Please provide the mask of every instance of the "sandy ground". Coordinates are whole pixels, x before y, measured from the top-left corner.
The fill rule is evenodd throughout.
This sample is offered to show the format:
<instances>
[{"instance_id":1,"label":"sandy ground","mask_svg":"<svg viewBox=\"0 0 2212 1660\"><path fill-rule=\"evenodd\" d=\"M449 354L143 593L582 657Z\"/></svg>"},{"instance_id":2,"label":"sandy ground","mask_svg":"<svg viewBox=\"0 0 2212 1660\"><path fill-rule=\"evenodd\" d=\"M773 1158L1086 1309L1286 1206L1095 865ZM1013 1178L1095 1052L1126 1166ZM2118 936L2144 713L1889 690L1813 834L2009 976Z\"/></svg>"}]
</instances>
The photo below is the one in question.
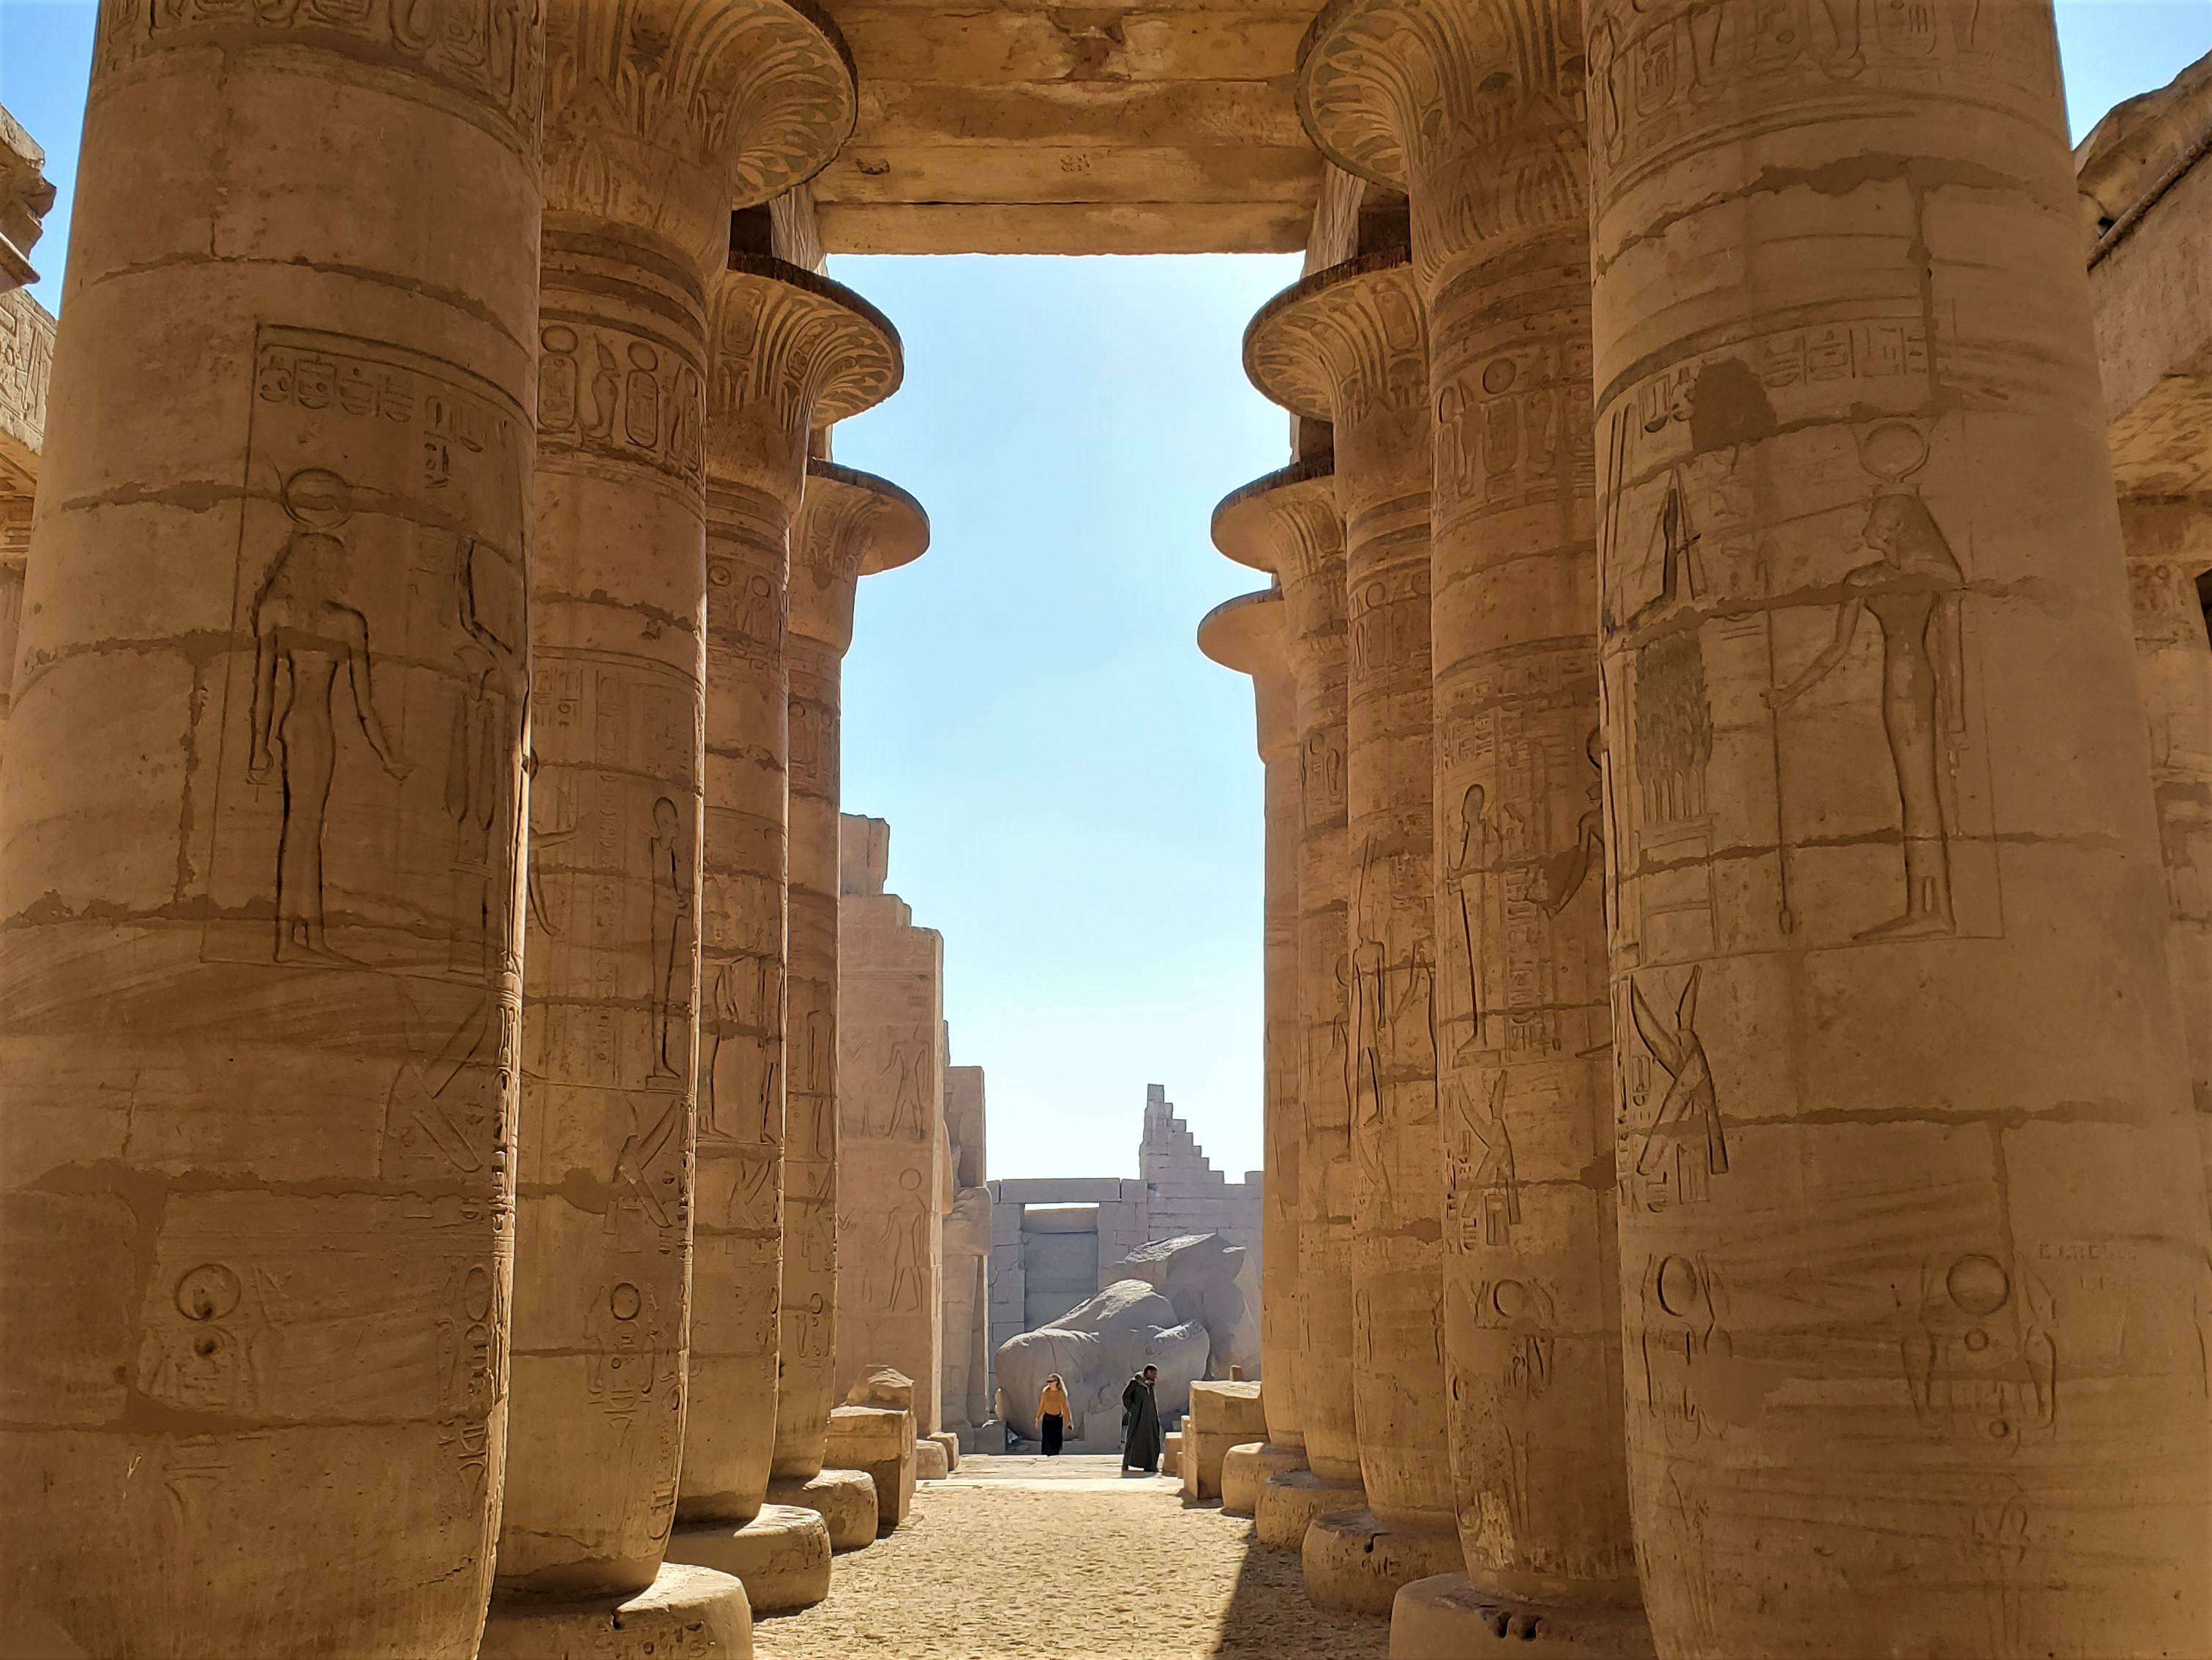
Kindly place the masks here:
<instances>
[{"instance_id":1,"label":"sandy ground","mask_svg":"<svg viewBox=\"0 0 2212 1660\"><path fill-rule=\"evenodd\" d=\"M754 1639L758 1660L850 1660L864 1655L908 1660L998 1660L1003 1656L1044 1660L1182 1660L1233 1656L1263 1660L1384 1660L1388 1620L1319 1613L1305 1602L1296 1556L1258 1545L1249 1519L1223 1515L1215 1505L1184 1507L1176 1484L1164 1478L1121 1478L1114 1456L969 1457L949 1481L920 1485L913 1513L896 1534L836 1560L831 1597L801 1614L757 1619Z\"/></svg>"}]
</instances>

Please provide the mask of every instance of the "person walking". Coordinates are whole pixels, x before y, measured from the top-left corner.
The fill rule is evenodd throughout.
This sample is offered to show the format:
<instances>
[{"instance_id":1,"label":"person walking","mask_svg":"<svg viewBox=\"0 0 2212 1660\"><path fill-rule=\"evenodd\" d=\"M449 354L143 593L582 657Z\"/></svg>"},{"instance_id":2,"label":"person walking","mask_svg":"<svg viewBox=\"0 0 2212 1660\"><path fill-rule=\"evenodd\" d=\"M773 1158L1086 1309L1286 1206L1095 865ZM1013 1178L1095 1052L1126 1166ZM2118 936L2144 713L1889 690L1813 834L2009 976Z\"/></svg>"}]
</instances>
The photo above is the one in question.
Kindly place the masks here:
<instances>
[{"instance_id":1,"label":"person walking","mask_svg":"<svg viewBox=\"0 0 2212 1660\"><path fill-rule=\"evenodd\" d=\"M1043 1456L1058 1456L1061 1453L1064 1434L1072 1426L1072 1411L1061 1375L1055 1372L1048 1376L1041 1392L1038 1412Z\"/></svg>"},{"instance_id":2,"label":"person walking","mask_svg":"<svg viewBox=\"0 0 2212 1660\"><path fill-rule=\"evenodd\" d=\"M1158 1474L1163 1446L1155 1391L1158 1367L1148 1365L1125 1386L1122 1399L1125 1418L1122 1468Z\"/></svg>"}]
</instances>

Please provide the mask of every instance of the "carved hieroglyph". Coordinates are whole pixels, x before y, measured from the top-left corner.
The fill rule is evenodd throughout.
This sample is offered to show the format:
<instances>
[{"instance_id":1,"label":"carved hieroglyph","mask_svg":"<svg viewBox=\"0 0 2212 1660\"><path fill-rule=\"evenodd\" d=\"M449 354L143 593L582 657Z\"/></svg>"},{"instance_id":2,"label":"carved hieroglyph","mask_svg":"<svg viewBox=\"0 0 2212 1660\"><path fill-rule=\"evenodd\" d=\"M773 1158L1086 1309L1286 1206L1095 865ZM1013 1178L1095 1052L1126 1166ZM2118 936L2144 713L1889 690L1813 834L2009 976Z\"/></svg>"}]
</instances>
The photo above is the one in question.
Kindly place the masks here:
<instances>
[{"instance_id":1,"label":"carved hieroglyph","mask_svg":"<svg viewBox=\"0 0 2212 1660\"><path fill-rule=\"evenodd\" d=\"M1648 1608L1662 1652L1709 1656L1834 1650L2082 1654L2193 1651L2209 1630L2204 1198L2165 952L2167 917L2048 3L1709 7L1686 0L1594 0L1589 25L1607 855L1618 885L1612 940L1631 1490ZM1774 1594L1778 1560L1813 1568Z\"/></svg>"},{"instance_id":2,"label":"carved hieroglyph","mask_svg":"<svg viewBox=\"0 0 2212 1660\"><path fill-rule=\"evenodd\" d=\"M773 1474L777 1480L808 1480L821 1471L830 1413L841 1399L834 1377L838 1300L838 1048L841 663L851 641L858 578L911 562L927 549L929 524L918 502L885 480L818 458L809 460L805 495L791 532L788 660L788 938L781 1359Z\"/></svg>"},{"instance_id":3,"label":"carved hieroglyph","mask_svg":"<svg viewBox=\"0 0 2212 1660\"><path fill-rule=\"evenodd\" d=\"M1331 461L1325 458L1299 463L1254 482L1219 503L1212 521L1214 544L1232 559L1275 573L1284 594L1286 648L1295 682L1298 791L1297 986L1299 1060L1292 1112L1281 1161L1297 1252L1297 1298L1291 1345L1296 1422L1275 1426L1274 1361L1267 1362L1270 1439L1296 1432L1314 1472L1340 1484L1361 1481L1352 1375L1351 1071L1347 1039L1351 1005L1346 906L1345 735L1347 660L1343 530ZM1282 1283L1269 1268L1266 1305L1273 1310Z\"/></svg>"},{"instance_id":4,"label":"carved hieroglyph","mask_svg":"<svg viewBox=\"0 0 2212 1660\"><path fill-rule=\"evenodd\" d=\"M508 1591L598 1596L651 1583L674 1517L684 1431L699 965L707 562L703 518L708 303L726 255L731 208L764 200L820 167L850 127L854 93L842 46L811 14L768 0L656 0L642 6L556 0L549 22L543 307L540 313L532 733L537 762L532 818L524 1153L519 1229L514 1468L502 1522L498 1581Z\"/></svg>"},{"instance_id":5,"label":"carved hieroglyph","mask_svg":"<svg viewBox=\"0 0 2212 1660\"><path fill-rule=\"evenodd\" d=\"M1269 1441L1283 1447L1302 1445L1295 1353L1300 1323L1297 1202L1302 1134L1298 983L1299 869L1302 824L1296 679L1289 661L1284 595L1276 588L1231 599L1207 614L1198 628L1199 648L1210 660L1253 678L1259 753L1264 767L1265 858L1264 917L1264 1145L1267 1164L1261 1242L1266 1284L1261 1335Z\"/></svg>"},{"instance_id":6,"label":"carved hieroglyph","mask_svg":"<svg viewBox=\"0 0 2212 1660\"><path fill-rule=\"evenodd\" d=\"M896 896L884 892L889 826L846 815L841 834L869 843L870 857L853 861L841 900L837 1096L839 1116L836 1380L841 1390L878 1365L892 1366L914 1379L915 1432L925 1435L939 1430L941 1384L941 1217L945 1208L941 935L912 925L910 909Z\"/></svg>"},{"instance_id":7,"label":"carved hieroglyph","mask_svg":"<svg viewBox=\"0 0 2212 1660\"><path fill-rule=\"evenodd\" d=\"M1550 1606L1634 1605L1638 1598L1626 1491L1613 1184L1602 1176L1613 1139L1598 678L1587 191L1580 0L1339 0L1316 21L1301 56L1301 106L1310 131L1333 161L1408 195L1415 261L1427 310L1434 460L1431 618L1436 770L1438 1089L1443 1131L1447 1365L1457 1511L1469 1578L1478 1591Z\"/></svg>"},{"instance_id":8,"label":"carved hieroglyph","mask_svg":"<svg viewBox=\"0 0 2212 1660\"><path fill-rule=\"evenodd\" d=\"M707 435L707 780L702 873L698 1146L687 1426L678 1514L683 1523L749 1521L763 1501L775 1444L786 1121L787 586L791 527L805 483L809 430L855 415L891 394L901 378L900 344L891 325L850 290L778 258L733 252L710 303Z\"/></svg>"},{"instance_id":9,"label":"carved hieroglyph","mask_svg":"<svg viewBox=\"0 0 2212 1660\"><path fill-rule=\"evenodd\" d=\"M527 5L363 5L325 11L125 3L99 16L55 402L46 429L0 822L0 1167L6 1174L0 1630L61 1653L392 1652L468 1660L483 1619L502 1463L518 980L517 885L532 449L527 342L537 307L538 21ZM363 154L407 160L364 174Z\"/></svg>"},{"instance_id":10,"label":"carved hieroglyph","mask_svg":"<svg viewBox=\"0 0 2212 1660\"><path fill-rule=\"evenodd\" d=\"M1309 277L1263 307L1245 335L1247 373L1267 396L1306 419L1334 421L1336 493L1346 526L1348 655L1345 773L1348 854L1348 1033L1353 1161L1352 1351L1361 1465L1371 1512L1401 1531L1449 1533L1454 1523L1449 1468L1438 1407L1443 1399L1440 1141L1437 1116L1429 627L1430 490L1426 358L1420 301L1404 251L1361 255Z\"/></svg>"}]
</instances>

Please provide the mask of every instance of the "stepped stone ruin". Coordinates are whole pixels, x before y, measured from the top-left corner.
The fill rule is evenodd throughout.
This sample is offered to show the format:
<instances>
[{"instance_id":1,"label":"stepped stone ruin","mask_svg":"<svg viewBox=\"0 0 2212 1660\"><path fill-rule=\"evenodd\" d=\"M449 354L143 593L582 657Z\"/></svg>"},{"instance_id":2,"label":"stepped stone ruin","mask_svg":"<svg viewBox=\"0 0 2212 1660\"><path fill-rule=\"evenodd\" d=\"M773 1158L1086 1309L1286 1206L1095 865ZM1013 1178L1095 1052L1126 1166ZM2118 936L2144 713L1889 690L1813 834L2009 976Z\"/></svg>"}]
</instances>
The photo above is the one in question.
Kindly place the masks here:
<instances>
[{"instance_id":1,"label":"stepped stone ruin","mask_svg":"<svg viewBox=\"0 0 2212 1660\"><path fill-rule=\"evenodd\" d=\"M1122 1381L1153 1360L1194 1502L1218 1487L1331 1616L1386 1618L1400 1658L2212 1654L2212 1444L2204 1356L2212 1280L2212 59L2115 110L2069 153L2051 0L1164 0L1151 9L777 0L375 0L302 5L102 0L57 319L32 301L53 192L38 143L0 112L0 1653L104 1657L750 1656L753 1617L835 1596L835 1560L906 1520L925 1480L1033 1420L1042 1373L1068 1377L1080 1446L1115 1444ZM841 812L842 672L860 586L928 547L915 498L834 458L840 424L899 392L906 355L894 321L827 273L833 253L1303 252L1303 274L1250 319L1243 366L1290 423L1284 465L1228 490L1212 539L1263 582L1199 623L1200 651L1250 681L1265 813L1261 1173L1216 1173L1155 1085L1135 1181L992 1181L979 1073L950 1063L940 941L888 887L889 825Z\"/></svg>"}]
</instances>

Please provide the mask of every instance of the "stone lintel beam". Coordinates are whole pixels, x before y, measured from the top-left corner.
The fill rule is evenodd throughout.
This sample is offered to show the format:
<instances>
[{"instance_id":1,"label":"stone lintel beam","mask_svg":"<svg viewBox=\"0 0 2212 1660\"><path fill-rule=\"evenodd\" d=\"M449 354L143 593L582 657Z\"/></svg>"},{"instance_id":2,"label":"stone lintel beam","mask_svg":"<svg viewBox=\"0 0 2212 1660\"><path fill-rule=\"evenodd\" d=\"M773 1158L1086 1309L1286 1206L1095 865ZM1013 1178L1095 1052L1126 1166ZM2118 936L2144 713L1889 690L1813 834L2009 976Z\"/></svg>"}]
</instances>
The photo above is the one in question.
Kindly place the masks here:
<instances>
[{"instance_id":1,"label":"stone lintel beam","mask_svg":"<svg viewBox=\"0 0 2212 1660\"><path fill-rule=\"evenodd\" d=\"M860 576L897 568L921 556L930 540L927 516L914 497L885 479L817 457L808 459L805 496L792 529L788 640L788 809L787 1080L781 1353L773 1472L777 1481L808 1481L821 1473L835 1393L834 1351L837 1291L836 1225L838 1193L837 1027L839 964L841 660L851 641L855 587Z\"/></svg>"}]
</instances>

